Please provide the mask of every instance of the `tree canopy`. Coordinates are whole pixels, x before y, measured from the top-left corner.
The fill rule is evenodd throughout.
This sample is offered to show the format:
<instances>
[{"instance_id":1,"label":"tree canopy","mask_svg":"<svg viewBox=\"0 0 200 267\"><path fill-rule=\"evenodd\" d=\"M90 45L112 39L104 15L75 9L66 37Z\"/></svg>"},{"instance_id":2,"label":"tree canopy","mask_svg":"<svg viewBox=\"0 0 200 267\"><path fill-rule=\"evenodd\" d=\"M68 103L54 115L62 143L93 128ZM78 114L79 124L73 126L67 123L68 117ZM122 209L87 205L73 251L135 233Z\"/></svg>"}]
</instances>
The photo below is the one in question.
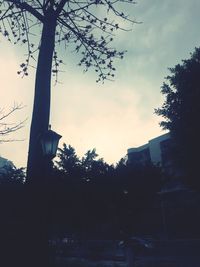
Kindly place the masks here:
<instances>
[{"instance_id":1,"label":"tree canopy","mask_svg":"<svg viewBox=\"0 0 200 267\"><path fill-rule=\"evenodd\" d=\"M122 11L124 4L134 4L133 0L108 0L79 1L55 0L33 0L29 1L17 0L8 0L4 1L0 1L0 32L12 43L26 45L27 55L26 61L21 64L18 74L28 75L28 68L34 59L41 45L41 41L36 39L41 29L41 25L50 25L50 28L56 28L52 37L55 37L55 44L53 60L54 62L52 70L53 74L57 76L59 70L59 66L64 61L58 57L57 49L61 45L66 48L74 44L74 52L79 53L80 57L79 66L83 65L86 71L93 66L99 75L98 81L106 79L113 79L115 70L113 63L113 58L123 58L124 51L117 51L112 45L113 38L117 30L125 30L121 24L124 20L132 23L136 22ZM41 35L41 38L45 37Z\"/></svg>"},{"instance_id":2,"label":"tree canopy","mask_svg":"<svg viewBox=\"0 0 200 267\"><path fill-rule=\"evenodd\" d=\"M133 24L135 21L125 12L128 4L136 4L131 0L88 0L84 1L64 0L32 0L28 1L20 0L5 0L0 2L0 31L4 37L15 44L19 43L26 46L26 57L25 61L21 63L18 74L24 76L28 75L28 70L30 66L34 66L35 60L37 63L36 70L35 89L35 93L31 125L27 169L27 181L37 181L40 175L38 170L41 170L44 163L40 142L38 137L45 133L48 129L50 113L51 89L51 73L55 76L56 82L60 66L63 62L58 50L61 46L71 51L72 46L74 52L78 54L80 58L79 65L84 66L85 72L92 66L97 74L97 82L113 78L115 74L114 60L118 58L123 58L124 51L118 51L112 43L117 30L126 30L122 25L126 22Z\"/></svg>"},{"instance_id":3,"label":"tree canopy","mask_svg":"<svg viewBox=\"0 0 200 267\"><path fill-rule=\"evenodd\" d=\"M23 184L25 181L25 175L24 168L17 168L13 165L8 165L10 166L6 166L0 169L0 186L5 185L10 185Z\"/></svg>"},{"instance_id":4,"label":"tree canopy","mask_svg":"<svg viewBox=\"0 0 200 267\"><path fill-rule=\"evenodd\" d=\"M144 167L142 166L136 168L122 160L115 166L107 164L103 159L98 157L95 149L88 150L82 158L78 157L74 148L69 145L63 144L63 147L59 149L54 178L53 177L54 202L55 222L63 226L63 230L76 231L84 235L93 235L109 237L119 237L121 232L129 234L140 230L140 216L151 207L155 201L157 194L161 187L161 174L160 169L152 165Z\"/></svg>"},{"instance_id":5,"label":"tree canopy","mask_svg":"<svg viewBox=\"0 0 200 267\"><path fill-rule=\"evenodd\" d=\"M74 52L79 54L80 58L79 65L83 66L86 72L90 67L94 67L97 74L97 82L113 78L115 74L114 60L117 58L123 58L124 51L117 51L112 43L115 32L119 30L123 30L122 23L127 22L134 23L134 20L129 17L125 11L128 4L134 4L133 0L33 0L5 0L0 2L0 31L4 37L15 44L19 43L26 46L26 59L21 63L18 75L27 76L29 67L33 65L37 62L36 70L35 89L33 111L31 125L28 157L27 170L27 184L32 184L33 191L28 200L29 210L32 210L29 218L26 223L28 231L24 236L30 239L23 242L29 250L21 253L22 261L27 262L24 266L30 266L45 265L47 261L46 253L47 241L46 233L47 223L44 210L47 210L47 203L42 189L46 190L46 187L41 188L41 183L46 183L46 179L45 167L46 161L42 152L40 137L48 131L50 112L51 90L51 74L55 75L56 81L60 65L64 62L58 52L60 46L66 47L71 53L71 47L74 47ZM92 151L87 155L86 166L90 169L90 161L95 156ZM72 211L76 211L75 205ZM68 154L68 158L72 157Z\"/></svg>"},{"instance_id":6,"label":"tree canopy","mask_svg":"<svg viewBox=\"0 0 200 267\"><path fill-rule=\"evenodd\" d=\"M200 70L200 48L196 48L189 59L183 60L181 64L177 64L174 68L169 68L170 74L166 78L166 82L163 83L161 93L165 96L165 100L161 108L156 109L156 113L164 119L160 124L164 129L170 130L171 135L173 142L173 152L176 163L183 171L187 177L188 182L195 187L200 185L199 177L199 168L198 163L200 144L200 129L198 124L200 111L199 99L200 97L200 80L199 76Z\"/></svg>"}]
</instances>

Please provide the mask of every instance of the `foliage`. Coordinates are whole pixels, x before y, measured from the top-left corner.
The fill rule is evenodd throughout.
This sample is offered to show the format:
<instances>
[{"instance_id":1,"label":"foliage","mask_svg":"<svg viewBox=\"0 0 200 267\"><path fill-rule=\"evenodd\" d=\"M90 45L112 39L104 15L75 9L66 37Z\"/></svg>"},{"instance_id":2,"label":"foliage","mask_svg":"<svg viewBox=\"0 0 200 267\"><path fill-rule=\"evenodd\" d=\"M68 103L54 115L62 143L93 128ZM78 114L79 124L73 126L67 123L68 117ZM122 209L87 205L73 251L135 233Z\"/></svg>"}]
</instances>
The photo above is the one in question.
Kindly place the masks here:
<instances>
[{"instance_id":1,"label":"foliage","mask_svg":"<svg viewBox=\"0 0 200 267\"><path fill-rule=\"evenodd\" d=\"M96 159L98 158L98 154L97 154L95 149L89 150L86 152L84 156L80 159L76 154L75 150L71 145L67 146L64 142L62 150L60 147L58 150L58 156L59 160L55 162L57 163L58 169L66 176L75 178L80 177L78 178L87 182L94 178L94 179L100 176L102 177L106 175L106 172L113 166L110 166L106 163L105 163L103 159Z\"/></svg>"},{"instance_id":2,"label":"foliage","mask_svg":"<svg viewBox=\"0 0 200 267\"><path fill-rule=\"evenodd\" d=\"M192 54L190 59L183 60L182 63L177 65L173 68L169 69L171 74L166 77L166 82L163 84L161 92L165 97L165 101L161 108L156 109L156 113L164 119L160 124L163 129L168 129L170 131L173 142L173 148L172 152L174 156L177 166L181 168L187 176L188 182L195 187L200 185L198 177L199 173L198 161L200 145L200 129L198 123L200 111L199 99L200 97L200 82L199 78L200 66L200 48L196 48Z\"/></svg>"},{"instance_id":3,"label":"foliage","mask_svg":"<svg viewBox=\"0 0 200 267\"><path fill-rule=\"evenodd\" d=\"M19 0L5 0L0 2L0 31L4 37L15 44L25 45L27 53L26 59L20 66L18 74L24 76L28 75L28 70L30 66L35 67L33 63L37 62L33 111L31 125L27 166L27 182L33 183L37 183L44 163L41 146L38 137L45 133L48 129L50 113L51 87L51 75L54 74L56 83L58 73L63 62L59 55L59 51L63 53L63 47L69 50L73 49L81 57L78 65L83 66L86 72L92 66L98 75L97 82L113 78L115 74L114 60L123 58L125 51L117 51L112 43L113 42L115 33L119 30L126 30L120 25L133 24L134 20L124 13L122 9L126 9L128 4L134 4L133 0L88 0L84 1L62 0L31 0L27 1Z\"/></svg>"},{"instance_id":4,"label":"foliage","mask_svg":"<svg viewBox=\"0 0 200 267\"><path fill-rule=\"evenodd\" d=\"M134 4L133 0L103 1L105 0L81 1L54 0L36 1L8 0L4 1L0 1L0 19L1 25L0 32L11 42L17 44L26 45L27 49L27 60L20 65L21 70L17 74L28 75L28 67L31 65L40 46L35 40L35 36L39 32L41 25L49 24L56 24L55 41L56 45L53 58L54 62L52 73L57 76L60 65L64 63L58 56L57 50L61 44L64 48L74 46L74 52L80 54L81 58L79 64L81 67L83 65L86 72L90 67L94 67L99 77L96 81L114 78L115 69L113 66L113 58L123 58L124 51L119 52L111 46L116 30L125 30L120 24L126 21L132 23L136 22L122 11L123 4Z\"/></svg>"},{"instance_id":5,"label":"foliage","mask_svg":"<svg viewBox=\"0 0 200 267\"><path fill-rule=\"evenodd\" d=\"M58 160L56 163L58 169L54 189L54 212L55 223L63 225L63 230L67 227L68 231L77 232L82 235L99 235L100 239L103 236L107 238L119 237L120 233L128 234L134 232L139 226L139 222L136 218L143 212L153 205L158 191L160 190L161 182L161 174L159 169L151 165L150 166L134 168L133 166L127 164L123 158L115 167L104 162L103 159L99 159L95 149L87 151L81 159L77 157L75 149L64 144L62 149L59 149L58 156ZM60 212L56 209L59 205Z\"/></svg>"},{"instance_id":6,"label":"foliage","mask_svg":"<svg viewBox=\"0 0 200 267\"><path fill-rule=\"evenodd\" d=\"M8 185L23 184L25 181L25 175L24 168L17 168L13 165L8 165L10 166L6 166L0 169L0 185Z\"/></svg>"},{"instance_id":7,"label":"foliage","mask_svg":"<svg viewBox=\"0 0 200 267\"><path fill-rule=\"evenodd\" d=\"M63 144L63 147L59 149L57 161L45 187L45 191L41 190L37 190L37 199L34 203L33 208L36 202L41 205L39 198L39 193L42 194L41 199L47 200L48 204L47 212L48 228L51 233L59 234L62 236L67 233L72 234L76 234L80 237L94 238L125 238L131 234L135 234L142 230L141 223L141 217L149 211L154 205L158 191L160 191L161 181L161 174L159 169L153 166L139 167L136 168L130 165L123 159L115 166L107 164L104 160L98 157L95 149L88 150L82 158L78 157L74 148L69 145ZM23 207L27 205L28 211L32 214L32 210L29 206L27 198L31 193L30 188L21 182L24 181L23 170L13 167L1 179L1 185L7 185L8 190L3 190L4 187L0 187L4 193L4 197L12 206L13 201L18 206L18 210L23 213ZM21 190L18 190L18 186L13 187L10 185L22 185ZM143 222L146 228L149 222ZM27 216L27 212L22 215L18 216ZM18 196L18 203L15 198Z\"/></svg>"},{"instance_id":8,"label":"foliage","mask_svg":"<svg viewBox=\"0 0 200 267\"><path fill-rule=\"evenodd\" d=\"M58 168L66 175L69 176L71 175L72 176L76 175L77 171L79 171L80 167L80 161L76 154L75 149L71 146L70 145L68 146L65 144L63 144L63 148L58 148L58 155L59 161L57 161Z\"/></svg>"}]
</instances>

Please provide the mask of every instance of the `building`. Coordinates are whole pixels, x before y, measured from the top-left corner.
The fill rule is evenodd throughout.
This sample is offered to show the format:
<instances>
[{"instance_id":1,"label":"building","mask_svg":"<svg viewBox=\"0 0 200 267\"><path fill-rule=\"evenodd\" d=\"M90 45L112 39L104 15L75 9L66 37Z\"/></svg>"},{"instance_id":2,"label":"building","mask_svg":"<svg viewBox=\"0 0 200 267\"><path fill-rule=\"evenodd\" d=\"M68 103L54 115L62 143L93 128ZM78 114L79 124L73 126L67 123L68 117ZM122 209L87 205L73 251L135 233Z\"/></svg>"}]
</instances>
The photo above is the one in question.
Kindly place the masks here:
<instances>
[{"instance_id":1,"label":"building","mask_svg":"<svg viewBox=\"0 0 200 267\"><path fill-rule=\"evenodd\" d=\"M171 146L171 142L170 133L167 133L152 139L146 144L143 145L135 148L129 148L127 153L128 157L128 162L135 165L146 165L150 163L152 163L155 165L161 166L167 173L172 174L173 170L172 166L172 162L170 158L170 153L169 153Z\"/></svg>"}]
</instances>

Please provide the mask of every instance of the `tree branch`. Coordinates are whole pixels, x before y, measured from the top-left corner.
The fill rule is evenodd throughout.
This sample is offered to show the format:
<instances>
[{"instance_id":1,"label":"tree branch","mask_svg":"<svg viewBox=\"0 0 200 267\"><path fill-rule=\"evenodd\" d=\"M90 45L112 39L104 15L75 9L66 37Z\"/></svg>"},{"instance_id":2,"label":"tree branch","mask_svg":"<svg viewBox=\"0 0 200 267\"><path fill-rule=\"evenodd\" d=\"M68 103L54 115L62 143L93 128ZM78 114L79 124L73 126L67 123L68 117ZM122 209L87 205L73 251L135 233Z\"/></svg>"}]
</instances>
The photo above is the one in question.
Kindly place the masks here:
<instances>
[{"instance_id":1,"label":"tree branch","mask_svg":"<svg viewBox=\"0 0 200 267\"><path fill-rule=\"evenodd\" d=\"M21 2L20 0L6 0L6 2L9 2L14 4L21 9L24 9L29 12L39 20L43 23L44 21L44 16L40 13L34 8L25 2Z\"/></svg>"},{"instance_id":2,"label":"tree branch","mask_svg":"<svg viewBox=\"0 0 200 267\"><path fill-rule=\"evenodd\" d=\"M64 7L67 1L68 0L61 0L59 5L58 5L57 9L55 13L56 13L56 16L57 18Z\"/></svg>"},{"instance_id":3,"label":"tree branch","mask_svg":"<svg viewBox=\"0 0 200 267\"><path fill-rule=\"evenodd\" d=\"M24 124L26 120L22 121L18 123L12 123L4 122L4 119L6 119L16 111L21 109L24 107L21 104L19 105L14 104L14 105L9 112L6 113L5 114L3 109L0 109L0 136L3 137L8 135L24 127ZM14 141L16 139L0 139L0 143L4 142L8 142L12 140Z\"/></svg>"}]
</instances>

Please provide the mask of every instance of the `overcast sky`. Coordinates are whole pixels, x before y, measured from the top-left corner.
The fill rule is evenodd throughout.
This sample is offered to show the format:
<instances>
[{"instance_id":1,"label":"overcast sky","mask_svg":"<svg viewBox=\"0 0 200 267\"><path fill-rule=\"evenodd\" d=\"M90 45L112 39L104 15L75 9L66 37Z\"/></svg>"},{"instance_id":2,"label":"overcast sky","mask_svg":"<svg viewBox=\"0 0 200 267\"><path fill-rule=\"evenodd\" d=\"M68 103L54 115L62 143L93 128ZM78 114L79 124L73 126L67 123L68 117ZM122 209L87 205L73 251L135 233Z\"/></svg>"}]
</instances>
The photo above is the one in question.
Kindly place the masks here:
<instances>
[{"instance_id":1,"label":"overcast sky","mask_svg":"<svg viewBox=\"0 0 200 267\"><path fill-rule=\"evenodd\" d=\"M154 114L154 109L160 106L163 100L160 89L165 77L168 73L167 67L172 67L183 59L190 57L190 52L194 51L194 48L200 46L200 18L199 14L200 6L200 0L139 0L137 5L133 7L131 12L136 21L142 21L142 24L135 24L131 32L123 32L118 35L116 41L116 46L128 50L124 59L117 63L117 74L114 82L106 82L102 84L96 84L94 73L90 72L84 74L82 69L76 65L77 61L69 49L62 55L65 63L64 72L58 80L62 83L52 86L52 96L51 119L52 129L56 131L63 136L61 140L60 145L64 142L73 146L76 150L78 155L82 156L88 149L96 148L99 156L104 158L108 163L115 163L125 156L128 148L142 145L152 138L164 133L158 124L161 119ZM22 79L16 74L23 59L23 53L21 48L10 44L0 36L0 79L1 83L0 98L0 107L7 109L12 106L14 102L23 103L24 109L18 112L11 118L9 122L27 119L25 127L11 137L18 139L24 139L24 141L0 144L0 156L10 159L17 167L26 166L29 133L34 91L34 71L27 77Z\"/></svg>"}]
</instances>

